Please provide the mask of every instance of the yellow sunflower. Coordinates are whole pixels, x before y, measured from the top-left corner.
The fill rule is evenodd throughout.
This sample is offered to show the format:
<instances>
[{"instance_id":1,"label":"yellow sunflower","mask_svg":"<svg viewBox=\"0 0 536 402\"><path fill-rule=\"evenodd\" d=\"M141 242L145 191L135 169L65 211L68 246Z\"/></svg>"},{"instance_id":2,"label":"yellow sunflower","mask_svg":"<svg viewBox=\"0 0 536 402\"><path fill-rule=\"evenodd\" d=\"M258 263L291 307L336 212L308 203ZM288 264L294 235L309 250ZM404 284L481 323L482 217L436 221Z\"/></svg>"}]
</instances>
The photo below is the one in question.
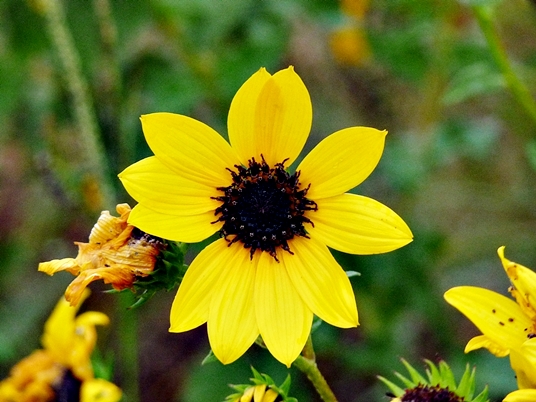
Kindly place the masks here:
<instances>
[{"instance_id":1,"label":"yellow sunflower","mask_svg":"<svg viewBox=\"0 0 536 402\"><path fill-rule=\"evenodd\" d=\"M76 316L79 307L71 307L67 301L62 297L46 323L41 341L43 348L35 351L15 365L11 370L9 377L0 382L0 402L38 402L63 401L100 402L116 402L121 399L122 391L115 385L102 379L95 379L90 358L96 343L96 325L108 325L109 319L104 313L89 311ZM81 296L82 301L90 294L87 290Z\"/></svg>"},{"instance_id":2,"label":"yellow sunflower","mask_svg":"<svg viewBox=\"0 0 536 402\"><path fill-rule=\"evenodd\" d=\"M510 362L513 369L516 373L517 382L520 390L508 395L505 401L529 401L536 393L536 273L528 268L507 259L504 255L504 247L499 247L498 253L504 268L512 284L509 290L515 301L505 296L487 289L469 286L462 286L453 288L447 291L444 296L447 302L456 308L472 321L482 333L469 341L465 349L466 353L470 351L484 347L497 357L510 356ZM528 395L530 399L523 399Z\"/></svg>"},{"instance_id":3,"label":"yellow sunflower","mask_svg":"<svg viewBox=\"0 0 536 402\"><path fill-rule=\"evenodd\" d=\"M155 155L129 166L119 176L130 195L139 202L128 217L131 224L152 235L183 242L199 242L218 232L221 238L208 245L192 262L176 295L171 311L171 332L188 331L207 322L208 335L214 355L223 363L231 363L241 356L260 335L275 358L289 366L301 351L309 335L314 314L330 324L345 328L358 326L358 318L354 294L348 277L330 253L328 246L347 253L362 254L384 253L401 247L412 241L412 233L403 220L389 208L370 198L345 192L360 184L373 171L382 154L386 132L366 127L354 127L341 130L327 137L311 151L292 173L287 170L300 153L307 139L312 123L312 107L308 91L299 76L290 67L271 76L263 67L243 84L231 103L228 119L229 143L206 124L186 116L167 113L156 113L140 117L145 137Z\"/></svg>"}]
</instances>

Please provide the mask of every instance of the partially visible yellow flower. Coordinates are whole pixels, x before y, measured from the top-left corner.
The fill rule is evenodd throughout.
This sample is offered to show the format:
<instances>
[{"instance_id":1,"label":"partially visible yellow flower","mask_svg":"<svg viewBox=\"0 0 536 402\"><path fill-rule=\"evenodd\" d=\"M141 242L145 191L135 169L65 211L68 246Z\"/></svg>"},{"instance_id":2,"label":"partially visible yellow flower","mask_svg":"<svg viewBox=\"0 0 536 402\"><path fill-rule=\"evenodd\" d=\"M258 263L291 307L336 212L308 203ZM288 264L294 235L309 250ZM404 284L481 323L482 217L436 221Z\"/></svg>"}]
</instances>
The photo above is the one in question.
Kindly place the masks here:
<instances>
[{"instance_id":1,"label":"partially visible yellow flower","mask_svg":"<svg viewBox=\"0 0 536 402\"><path fill-rule=\"evenodd\" d=\"M80 248L77 258L67 258L40 263L38 270L51 275L64 270L77 276L68 287L65 293L66 299L74 306L78 304L85 288L93 281L102 279L106 283L110 283L117 290L131 288L136 278L147 276L153 271L157 256L161 250L161 244L137 229L127 222L131 209L128 204L119 204L116 208L120 216L116 217L110 215L109 211L103 211L89 236L89 243L74 242Z\"/></svg>"},{"instance_id":2,"label":"partially visible yellow flower","mask_svg":"<svg viewBox=\"0 0 536 402\"><path fill-rule=\"evenodd\" d=\"M274 402L278 401L287 402L297 402L296 399L288 396L288 392L290 387L290 377L289 375L281 386L277 386L271 377L265 374L260 373L252 367L252 369L254 376L251 380L253 385L248 384L236 385L229 385L238 392L228 396L225 400L227 402Z\"/></svg>"},{"instance_id":3,"label":"partially visible yellow flower","mask_svg":"<svg viewBox=\"0 0 536 402\"><path fill-rule=\"evenodd\" d=\"M456 381L453 372L445 361L441 360L437 365L429 360L425 360L427 367L425 376L421 375L418 371L405 360L401 359L409 374L409 378L397 372L394 373L403 384L402 387L381 376L377 377L392 391L387 395L392 397L391 402L427 402L431 401L452 402L489 402L487 386L475 397L476 388L475 381L476 368L470 369L468 364L458 384Z\"/></svg>"},{"instance_id":4,"label":"partially visible yellow flower","mask_svg":"<svg viewBox=\"0 0 536 402\"><path fill-rule=\"evenodd\" d=\"M276 359L289 366L301 352L310 333L314 314L334 326L345 328L358 326L356 302L349 278L327 248L355 254L376 254L394 250L412 241L412 231L394 211L371 198L346 192L365 180L377 165L383 151L386 132L366 127L353 127L341 130L325 138L299 164L293 173L287 169L298 157L308 137L312 122L312 106L307 88L292 68L271 75L263 67L243 84L231 103L228 119L229 143L210 127L190 117L167 113L155 113L141 117L145 138L155 154L126 168L119 176L127 191L138 201L128 221L153 236L184 242L199 242L218 232L221 236L198 254L186 272L171 309L171 332L185 332L206 323L210 343L215 356L225 364L235 361L261 336L268 349Z\"/></svg>"},{"instance_id":5,"label":"partially visible yellow flower","mask_svg":"<svg viewBox=\"0 0 536 402\"><path fill-rule=\"evenodd\" d=\"M95 379L90 358L96 342L96 325L108 325L109 319L104 313L88 311L76 317L78 307L71 307L66 300L62 298L45 324L44 332L41 341L43 348L35 351L15 365L11 370L8 378L0 382L0 402L45 402L57 400L72 400L65 397L79 399L77 394L81 394L80 402L117 402L121 397L121 390L113 384L101 379ZM88 296L89 290L81 296L82 300Z\"/></svg>"},{"instance_id":6,"label":"partially visible yellow flower","mask_svg":"<svg viewBox=\"0 0 536 402\"><path fill-rule=\"evenodd\" d=\"M504 258L504 247L499 247L498 254L504 268L512 284L509 291L516 301L487 289L469 286L456 287L447 291L444 296L447 302L454 306L476 325L482 334L471 339L466 346L465 353L483 347L498 357L510 356L511 367L515 370L519 389L536 388L536 303L536 273L528 268ZM522 399L507 399L514 401Z\"/></svg>"},{"instance_id":7,"label":"partially visible yellow flower","mask_svg":"<svg viewBox=\"0 0 536 402\"><path fill-rule=\"evenodd\" d=\"M336 62L342 65L357 66L363 65L366 61L370 59L371 52L364 28L364 20L369 4L369 0L341 0L341 9L344 19L342 23L333 30L330 37L330 45L333 56Z\"/></svg>"},{"instance_id":8,"label":"partially visible yellow flower","mask_svg":"<svg viewBox=\"0 0 536 402\"><path fill-rule=\"evenodd\" d=\"M274 402L278 398L279 394L271 388L267 388L266 383L261 385L249 386L241 395L237 395L233 397L228 399L228 401L233 402Z\"/></svg>"}]
</instances>

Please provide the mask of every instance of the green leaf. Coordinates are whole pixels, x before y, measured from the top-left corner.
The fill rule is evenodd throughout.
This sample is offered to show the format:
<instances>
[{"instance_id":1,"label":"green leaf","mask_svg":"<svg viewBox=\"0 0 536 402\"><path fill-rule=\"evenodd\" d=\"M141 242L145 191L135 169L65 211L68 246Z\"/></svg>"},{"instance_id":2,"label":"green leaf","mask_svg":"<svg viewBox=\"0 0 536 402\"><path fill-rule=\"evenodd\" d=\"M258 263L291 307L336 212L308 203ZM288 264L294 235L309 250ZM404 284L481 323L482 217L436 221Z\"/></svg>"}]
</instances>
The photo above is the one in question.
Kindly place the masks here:
<instances>
[{"instance_id":1,"label":"green leaf","mask_svg":"<svg viewBox=\"0 0 536 402\"><path fill-rule=\"evenodd\" d=\"M208 364L208 363L217 362L218 360L215 355L214 355L212 350L210 350L206 357L203 359L201 364L202 366Z\"/></svg>"},{"instance_id":2,"label":"green leaf","mask_svg":"<svg viewBox=\"0 0 536 402\"><path fill-rule=\"evenodd\" d=\"M445 105L454 105L465 101L472 98L488 94L494 93L505 88L506 84L502 74L490 63L481 62L470 65L460 70L452 79L444 95L442 100Z\"/></svg>"}]
</instances>

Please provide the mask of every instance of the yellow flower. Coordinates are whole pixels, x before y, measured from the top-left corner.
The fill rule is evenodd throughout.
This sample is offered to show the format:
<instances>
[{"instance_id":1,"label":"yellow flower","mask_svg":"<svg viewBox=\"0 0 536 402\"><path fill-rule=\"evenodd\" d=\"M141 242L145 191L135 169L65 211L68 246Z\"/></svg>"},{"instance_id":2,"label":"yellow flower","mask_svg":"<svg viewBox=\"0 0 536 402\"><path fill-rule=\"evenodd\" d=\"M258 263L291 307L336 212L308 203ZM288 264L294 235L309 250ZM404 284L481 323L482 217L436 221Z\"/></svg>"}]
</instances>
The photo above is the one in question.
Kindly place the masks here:
<instances>
[{"instance_id":1,"label":"yellow flower","mask_svg":"<svg viewBox=\"0 0 536 402\"><path fill-rule=\"evenodd\" d=\"M237 392L226 397L225 401L232 402L273 402L277 401L292 402L297 402L297 399L288 396L290 385L290 376L287 376L286 380L279 386L277 386L271 377L265 374L260 373L252 367L254 377L250 379L253 384L229 385Z\"/></svg>"},{"instance_id":2,"label":"yellow flower","mask_svg":"<svg viewBox=\"0 0 536 402\"><path fill-rule=\"evenodd\" d=\"M83 402L117 402L121 397L121 391L117 386L104 380L94 378L90 357L96 342L96 325L108 325L109 319L105 314L97 312L87 312L75 317L79 307L72 307L62 298L45 324L44 333L41 340L44 349L37 350L13 367L8 378L0 382L0 402L44 402L56 400L79 400ZM89 290L82 295L82 300L88 296Z\"/></svg>"},{"instance_id":3,"label":"yellow flower","mask_svg":"<svg viewBox=\"0 0 536 402\"><path fill-rule=\"evenodd\" d=\"M111 216L109 212L104 210L89 235L89 243L74 242L80 248L77 258L67 258L40 263L38 270L52 275L60 271L67 271L77 276L68 287L65 293L66 299L74 306L78 304L85 288L93 281L102 279L106 283L110 283L117 291L132 287L134 280L138 277L147 276L152 272L156 262L156 258L161 249L161 244L135 228L126 222L132 209L126 204L119 204L116 208L121 217Z\"/></svg>"},{"instance_id":4,"label":"yellow flower","mask_svg":"<svg viewBox=\"0 0 536 402\"><path fill-rule=\"evenodd\" d=\"M271 75L263 68L245 82L233 99L228 116L229 143L207 125L186 116L160 112L141 117L145 138L155 155L128 167L119 176L128 192L139 202L130 214L129 222L147 233L164 238L184 242L199 242L218 232L221 237L201 251L189 267L176 295L171 312L171 332L187 331L208 322L208 335L214 355L225 364L233 362L247 350L260 334L271 353L288 367L299 354L309 335L314 314L330 324L345 328L357 326L358 318L354 295L348 277L330 253L327 246L347 253L368 254L387 252L403 246L412 240L411 231L400 217L381 203L363 196L345 193L363 181L373 171L382 154L386 132L364 127L354 127L341 130L324 139L298 166L294 174L286 170L298 157L307 139L312 124L312 107L307 88L291 67Z\"/></svg>"},{"instance_id":5,"label":"yellow flower","mask_svg":"<svg viewBox=\"0 0 536 402\"><path fill-rule=\"evenodd\" d=\"M331 32L330 39L330 45L333 56L336 62L342 65L355 66L359 66L364 64L371 58L371 51L364 27L364 20L369 4L369 0L343 0L341 3L341 10L345 20Z\"/></svg>"},{"instance_id":6,"label":"yellow flower","mask_svg":"<svg viewBox=\"0 0 536 402\"><path fill-rule=\"evenodd\" d=\"M465 353L483 347L487 349L496 356L501 357L509 355L511 364L516 374L519 390L530 388L536 389L536 306L534 302L536 298L536 273L528 268L504 258L504 247L499 247L498 253L504 268L512 284L509 291L516 301L495 292L483 288L467 286L456 287L447 291L444 296L447 302L451 304L466 316L478 327L482 334L471 339L466 346ZM509 401L520 401L525 399L507 399Z\"/></svg>"},{"instance_id":7,"label":"yellow flower","mask_svg":"<svg viewBox=\"0 0 536 402\"><path fill-rule=\"evenodd\" d=\"M229 399L229 401L234 402L274 402L279 395L277 392L270 388L267 389L266 383L260 385L250 386L244 391L242 395L235 396L234 398Z\"/></svg>"}]
</instances>

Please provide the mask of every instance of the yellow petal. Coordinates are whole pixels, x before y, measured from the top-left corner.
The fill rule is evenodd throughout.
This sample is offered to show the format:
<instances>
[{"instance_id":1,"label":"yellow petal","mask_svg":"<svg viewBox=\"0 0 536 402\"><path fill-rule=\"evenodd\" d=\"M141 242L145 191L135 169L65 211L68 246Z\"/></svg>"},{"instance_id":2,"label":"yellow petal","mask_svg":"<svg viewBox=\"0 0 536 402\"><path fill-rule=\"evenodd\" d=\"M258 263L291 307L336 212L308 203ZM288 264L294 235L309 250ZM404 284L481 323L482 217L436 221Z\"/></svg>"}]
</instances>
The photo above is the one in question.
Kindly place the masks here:
<instances>
[{"instance_id":1,"label":"yellow petal","mask_svg":"<svg viewBox=\"0 0 536 402\"><path fill-rule=\"evenodd\" d=\"M282 251L279 256L286 269L295 288L307 306L318 317L332 325L344 328L354 327L358 325L358 314L354 294L349 280L343 269L335 260L326 246L314 238L309 239L300 237L289 242L293 255Z\"/></svg>"},{"instance_id":2,"label":"yellow petal","mask_svg":"<svg viewBox=\"0 0 536 402\"><path fill-rule=\"evenodd\" d=\"M228 118L228 132L231 145L237 154L242 164L246 166L249 159L254 157L260 162L260 156L257 150L256 135L255 131L256 127L256 117L257 101L266 83L271 77L265 68L261 68L248 79L239 89L235 95L231 103Z\"/></svg>"},{"instance_id":3,"label":"yellow petal","mask_svg":"<svg viewBox=\"0 0 536 402\"><path fill-rule=\"evenodd\" d=\"M347 253L358 254L374 254L392 251L405 245L412 241L413 236L408 226L396 213L386 206L375 200L367 197L346 193L341 195L317 200L318 211L307 211L306 215L315 225L307 228L310 235L320 240L330 247Z\"/></svg>"},{"instance_id":4,"label":"yellow petal","mask_svg":"<svg viewBox=\"0 0 536 402\"><path fill-rule=\"evenodd\" d=\"M522 345L520 353L531 368L532 388L536 388L536 338L530 338Z\"/></svg>"},{"instance_id":5,"label":"yellow petal","mask_svg":"<svg viewBox=\"0 0 536 402\"><path fill-rule=\"evenodd\" d=\"M520 347L522 343L526 340L528 335L526 331L531 325L531 321L522 311L517 303L506 297L490 290L471 286L462 286L450 289L444 295L445 300L461 312L492 342L505 349L511 349Z\"/></svg>"},{"instance_id":6,"label":"yellow petal","mask_svg":"<svg viewBox=\"0 0 536 402\"><path fill-rule=\"evenodd\" d=\"M260 384L254 387L254 393L253 400L256 401L263 401L263 399L266 389L266 384Z\"/></svg>"},{"instance_id":7,"label":"yellow petal","mask_svg":"<svg viewBox=\"0 0 536 402\"><path fill-rule=\"evenodd\" d=\"M113 384L103 379L91 379L83 382L80 389L80 402L117 402L121 400L122 392L120 388Z\"/></svg>"},{"instance_id":8,"label":"yellow petal","mask_svg":"<svg viewBox=\"0 0 536 402\"><path fill-rule=\"evenodd\" d=\"M514 288L511 292L523 310L531 319L536 321L536 305L533 305L533 301L536 297L536 272L524 266L511 261L504 257L504 245L498 249L498 254L505 270Z\"/></svg>"},{"instance_id":9,"label":"yellow petal","mask_svg":"<svg viewBox=\"0 0 536 402\"><path fill-rule=\"evenodd\" d=\"M127 192L137 201L155 211L171 215L197 215L210 211L214 212L222 203L210 198L221 194L216 189L201 182L185 178L171 170L156 157L148 157L126 168L119 176ZM229 173L229 183L231 178Z\"/></svg>"},{"instance_id":10,"label":"yellow petal","mask_svg":"<svg viewBox=\"0 0 536 402\"><path fill-rule=\"evenodd\" d=\"M503 400L503 402L532 402L536 401L536 389L521 389L523 390L519 390L509 393Z\"/></svg>"},{"instance_id":11,"label":"yellow petal","mask_svg":"<svg viewBox=\"0 0 536 402\"><path fill-rule=\"evenodd\" d=\"M257 262L259 253L255 254L251 261L249 251L239 245L234 244L229 251L232 255L227 264L221 266L222 274L219 278L219 283L213 287L213 293L210 306L207 328L210 344L214 354L223 364L228 364L233 362L245 353L259 335L254 306L254 288Z\"/></svg>"},{"instance_id":12,"label":"yellow petal","mask_svg":"<svg viewBox=\"0 0 536 402\"><path fill-rule=\"evenodd\" d=\"M246 389L243 394L240 398L240 402L251 402L253 399L254 392L256 391L257 387L255 386L256 387L251 386Z\"/></svg>"},{"instance_id":13,"label":"yellow petal","mask_svg":"<svg viewBox=\"0 0 536 402\"><path fill-rule=\"evenodd\" d=\"M216 188L229 180L229 173L225 168L231 168L238 163L238 159L228 143L213 129L201 122L186 116L168 113L153 113L141 117L142 127L147 143L158 159L179 175Z\"/></svg>"},{"instance_id":14,"label":"yellow petal","mask_svg":"<svg viewBox=\"0 0 536 402\"><path fill-rule=\"evenodd\" d=\"M97 325L108 325L110 321L107 315L101 312L92 311L88 311L83 313L76 317L75 324L77 328L80 327L84 328L93 327Z\"/></svg>"},{"instance_id":15,"label":"yellow petal","mask_svg":"<svg viewBox=\"0 0 536 402\"><path fill-rule=\"evenodd\" d=\"M279 395L277 392L272 389L268 389L265 394L261 402L274 402L277 398Z\"/></svg>"},{"instance_id":16,"label":"yellow petal","mask_svg":"<svg viewBox=\"0 0 536 402\"><path fill-rule=\"evenodd\" d=\"M510 353L510 349L506 349L495 343L491 341L488 337L484 335L480 335L472 338L467 344L464 351L466 353L483 347L489 350L493 354L498 357L502 357L506 356Z\"/></svg>"},{"instance_id":17,"label":"yellow petal","mask_svg":"<svg viewBox=\"0 0 536 402\"><path fill-rule=\"evenodd\" d=\"M45 323L43 335L41 341L44 348L50 351L55 355L62 356L70 347L75 328L75 315L79 309L80 305L74 307L70 306L63 296L62 296L50 316ZM81 297L81 302L89 296L89 290L86 290Z\"/></svg>"},{"instance_id":18,"label":"yellow petal","mask_svg":"<svg viewBox=\"0 0 536 402\"><path fill-rule=\"evenodd\" d=\"M308 137L312 122L312 107L308 91L301 79L294 71L292 66L271 76L264 68L260 70L244 83L235 96L231 104L228 120L229 140L236 151L243 165L247 165L247 161L253 157L260 162L262 153L267 163L272 166L276 163L280 163L287 159L286 166L290 165L297 157L301 151Z\"/></svg>"},{"instance_id":19,"label":"yellow petal","mask_svg":"<svg viewBox=\"0 0 536 402\"><path fill-rule=\"evenodd\" d=\"M289 367L302 351L310 333L313 315L311 311L301 298L292 282L283 264L276 262L274 258L264 251L260 257L255 285L255 297L254 301L258 324L260 333L268 349L277 360Z\"/></svg>"},{"instance_id":20,"label":"yellow petal","mask_svg":"<svg viewBox=\"0 0 536 402\"><path fill-rule=\"evenodd\" d=\"M89 311L78 316L75 321L75 330L71 335L72 339L69 349L63 351L64 356L68 356L69 366L75 376L81 379L88 379L93 377L93 370L90 358L95 346L97 339L96 325L107 325L109 321L108 317L104 314L100 312Z\"/></svg>"},{"instance_id":21,"label":"yellow petal","mask_svg":"<svg viewBox=\"0 0 536 402\"><path fill-rule=\"evenodd\" d=\"M121 236L125 243L130 236L130 232L126 232L127 226L127 220L131 210L129 204L118 204L116 208L117 212L120 213L120 217L112 216L109 211L102 211L97 222L92 229L89 238L89 242L91 243L100 245L108 242L117 241L117 238Z\"/></svg>"},{"instance_id":22,"label":"yellow petal","mask_svg":"<svg viewBox=\"0 0 536 402\"><path fill-rule=\"evenodd\" d=\"M102 279L106 283L112 283L116 289L121 290L132 286L134 279L134 273L128 266L122 265L106 268L86 269L80 272L74 280L68 286L65 293L66 300L69 301L72 306L78 305L84 291L91 282Z\"/></svg>"},{"instance_id":23,"label":"yellow petal","mask_svg":"<svg viewBox=\"0 0 536 402\"><path fill-rule=\"evenodd\" d=\"M513 370L515 371L518 388L522 389L527 388L536 388L536 338L532 338L525 342L519 350L512 350L510 356L510 362Z\"/></svg>"},{"instance_id":24,"label":"yellow petal","mask_svg":"<svg viewBox=\"0 0 536 402\"><path fill-rule=\"evenodd\" d=\"M58 272L75 268L78 270L79 268L77 264L75 259L71 258L66 258L62 259L58 259L46 262L39 263L38 267L38 271L43 272L49 275L52 275Z\"/></svg>"},{"instance_id":25,"label":"yellow petal","mask_svg":"<svg viewBox=\"0 0 536 402\"><path fill-rule=\"evenodd\" d=\"M209 245L199 253L188 268L173 302L170 317L171 324L169 332L184 332L200 326L208 320L210 301L215 288L218 284L219 279L233 257L234 253L229 249L228 244L224 239L219 239Z\"/></svg>"},{"instance_id":26,"label":"yellow petal","mask_svg":"<svg viewBox=\"0 0 536 402\"><path fill-rule=\"evenodd\" d=\"M307 197L315 201L320 199L342 194L355 187L366 179L375 168L381 157L387 132L367 127L353 127L338 131L325 138L307 155L296 169L301 172L300 181L304 187L311 184Z\"/></svg>"},{"instance_id":27,"label":"yellow petal","mask_svg":"<svg viewBox=\"0 0 536 402\"><path fill-rule=\"evenodd\" d=\"M189 243L199 242L209 237L222 227L222 222L210 223L216 220L213 211L195 215L174 215L166 214L152 210L144 205L138 204L133 209L129 218L129 223L134 226L151 235L174 241L179 241Z\"/></svg>"}]
</instances>

